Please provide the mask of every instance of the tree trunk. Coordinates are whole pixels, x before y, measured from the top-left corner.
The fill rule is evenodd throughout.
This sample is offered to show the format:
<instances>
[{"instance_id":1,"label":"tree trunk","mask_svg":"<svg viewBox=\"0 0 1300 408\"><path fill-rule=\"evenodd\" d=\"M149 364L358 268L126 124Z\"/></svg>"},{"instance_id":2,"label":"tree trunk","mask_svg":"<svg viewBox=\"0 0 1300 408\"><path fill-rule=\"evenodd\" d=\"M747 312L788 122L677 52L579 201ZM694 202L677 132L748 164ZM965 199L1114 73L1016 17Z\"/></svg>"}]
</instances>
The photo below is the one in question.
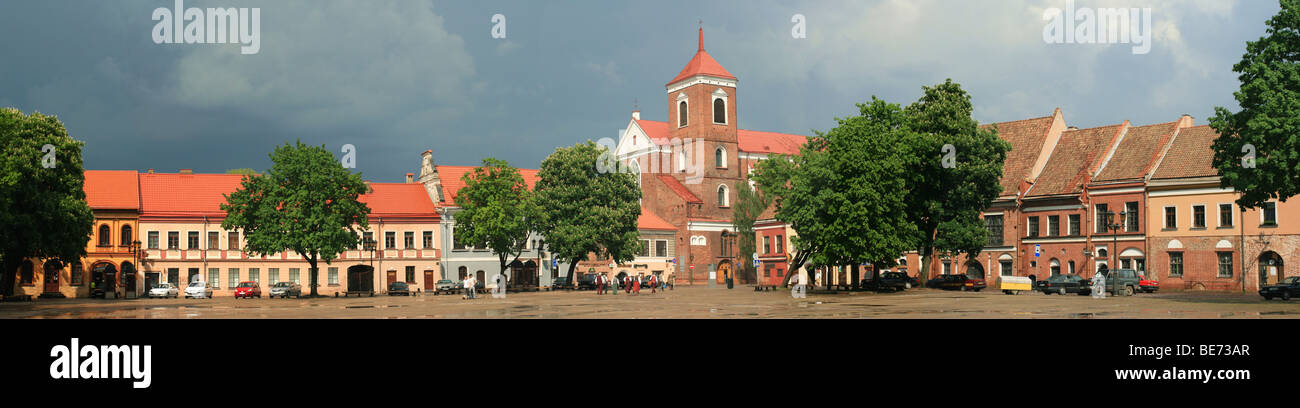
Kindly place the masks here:
<instances>
[{"instance_id":1,"label":"tree trunk","mask_svg":"<svg viewBox=\"0 0 1300 408\"><path fill-rule=\"evenodd\" d=\"M568 272L567 276L570 278L570 283L576 287L577 283L576 278L574 274L578 261L579 260L575 258L570 260L570 264L568 268Z\"/></svg>"},{"instance_id":2,"label":"tree trunk","mask_svg":"<svg viewBox=\"0 0 1300 408\"><path fill-rule=\"evenodd\" d=\"M14 256L3 256L0 260L0 267L4 268L0 272L0 293L7 297L12 296L17 276L17 269L21 263L21 259Z\"/></svg>"},{"instance_id":3,"label":"tree trunk","mask_svg":"<svg viewBox=\"0 0 1300 408\"><path fill-rule=\"evenodd\" d=\"M318 285L318 261L315 255L307 258L310 266L310 274L309 278L310 288L310 297L318 297L318 293L317 289Z\"/></svg>"}]
</instances>

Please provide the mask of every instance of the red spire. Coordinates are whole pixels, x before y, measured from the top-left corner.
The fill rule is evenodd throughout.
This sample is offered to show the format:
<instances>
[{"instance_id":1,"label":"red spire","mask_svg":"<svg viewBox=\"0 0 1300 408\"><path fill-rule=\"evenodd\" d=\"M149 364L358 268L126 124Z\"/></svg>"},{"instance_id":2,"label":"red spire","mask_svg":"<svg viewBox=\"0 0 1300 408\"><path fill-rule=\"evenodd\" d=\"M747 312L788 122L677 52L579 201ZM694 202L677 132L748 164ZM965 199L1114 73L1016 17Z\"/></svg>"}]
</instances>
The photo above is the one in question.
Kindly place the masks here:
<instances>
[{"instance_id":1,"label":"red spire","mask_svg":"<svg viewBox=\"0 0 1300 408\"><path fill-rule=\"evenodd\" d=\"M688 62L681 72L667 84L670 85L686 78L692 77L696 75L705 75L735 80L736 78L709 55L703 48L703 31L701 26L698 32L699 37L697 54Z\"/></svg>"}]
</instances>

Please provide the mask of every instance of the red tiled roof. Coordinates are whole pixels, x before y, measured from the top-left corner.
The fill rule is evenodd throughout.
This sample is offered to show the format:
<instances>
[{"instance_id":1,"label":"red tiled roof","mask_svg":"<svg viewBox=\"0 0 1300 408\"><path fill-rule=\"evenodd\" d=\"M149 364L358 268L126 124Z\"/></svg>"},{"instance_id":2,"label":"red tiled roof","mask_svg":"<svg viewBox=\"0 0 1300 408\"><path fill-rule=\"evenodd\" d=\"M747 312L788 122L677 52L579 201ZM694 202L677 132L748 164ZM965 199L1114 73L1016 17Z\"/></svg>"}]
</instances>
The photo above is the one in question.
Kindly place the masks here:
<instances>
[{"instance_id":1,"label":"red tiled roof","mask_svg":"<svg viewBox=\"0 0 1300 408\"><path fill-rule=\"evenodd\" d=\"M677 231L676 227L654 214L644 207L642 207L640 215L638 218L638 229L645 230L668 230Z\"/></svg>"},{"instance_id":2,"label":"red tiled roof","mask_svg":"<svg viewBox=\"0 0 1300 408\"><path fill-rule=\"evenodd\" d=\"M808 141L806 136L739 129L738 134L738 146L740 151L752 153L775 153L791 155L799 153L799 148Z\"/></svg>"},{"instance_id":3,"label":"red tiled roof","mask_svg":"<svg viewBox=\"0 0 1300 408\"><path fill-rule=\"evenodd\" d=\"M1214 129L1208 126L1197 126L1181 129L1178 133L1152 177L1154 179L1168 179L1218 176L1218 171L1212 165L1214 153L1211 147L1219 135Z\"/></svg>"},{"instance_id":4,"label":"red tiled roof","mask_svg":"<svg viewBox=\"0 0 1300 408\"><path fill-rule=\"evenodd\" d=\"M121 171L88 170L84 171L84 181L83 188L86 194L86 201L91 209L140 209L140 196L139 182L136 171Z\"/></svg>"},{"instance_id":5,"label":"red tiled roof","mask_svg":"<svg viewBox=\"0 0 1300 408\"><path fill-rule=\"evenodd\" d=\"M454 206L456 194L464 185L462 178L465 174L471 174L478 166L450 166L441 165L435 166L441 182L442 188L443 202L439 205L448 206ZM529 189L534 189L538 178L538 170L530 169L518 169Z\"/></svg>"},{"instance_id":6,"label":"red tiled roof","mask_svg":"<svg viewBox=\"0 0 1300 408\"><path fill-rule=\"evenodd\" d=\"M1045 117L984 125L980 127L986 130L996 125L998 130L998 136L1011 144L1012 149L1008 152L1000 182L1003 195L1011 195L1017 192L1021 181L1029 177L1033 166L1041 152L1047 136L1053 125L1054 115Z\"/></svg>"},{"instance_id":7,"label":"red tiled roof","mask_svg":"<svg viewBox=\"0 0 1300 408\"><path fill-rule=\"evenodd\" d=\"M663 174L657 175L658 179L681 198L688 203L703 203L703 201L671 175Z\"/></svg>"},{"instance_id":8,"label":"red tiled roof","mask_svg":"<svg viewBox=\"0 0 1300 408\"><path fill-rule=\"evenodd\" d=\"M800 145L806 144L808 137L800 135L738 129L738 146L741 152L756 153L763 153L798 154ZM646 134L649 139L658 145L663 146L670 144L670 128L667 122L644 120L637 119L636 123Z\"/></svg>"},{"instance_id":9,"label":"red tiled roof","mask_svg":"<svg viewBox=\"0 0 1300 408\"><path fill-rule=\"evenodd\" d=\"M702 29L701 27L700 32L699 46L696 54L687 64L679 74L666 84L670 85L684 79L698 75L704 75L735 80L736 78L724 68L703 49Z\"/></svg>"},{"instance_id":10,"label":"red tiled roof","mask_svg":"<svg viewBox=\"0 0 1300 408\"><path fill-rule=\"evenodd\" d=\"M141 215L208 216L224 217L225 213L220 209L220 205L226 201L223 195L237 190L240 186L243 175L229 174L159 174L139 174Z\"/></svg>"},{"instance_id":11,"label":"red tiled roof","mask_svg":"<svg viewBox=\"0 0 1300 408\"><path fill-rule=\"evenodd\" d=\"M1102 155L1106 152L1117 133L1124 125L1120 124L1109 126L1077 130L1063 131L1059 142L1052 153L1041 174L1025 197L1038 197L1081 192L1081 185L1086 179L1088 173L1096 162L1102 159Z\"/></svg>"},{"instance_id":12,"label":"red tiled roof","mask_svg":"<svg viewBox=\"0 0 1300 408\"><path fill-rule=\"evenodd\" d=\"M425 189L423 184L417 183L369 183L370 192L360 196L358 200L371 208L370 216L437 216L437 209Z\"/></svg>"},{"instance_id":13,"label":"red tiled roof","mask_svg":"<svg viewBox=\"0 0 1300 408\"><path fill-rule=\"evenodd\" d=\"M1147 173L1176 130L1179 122L1168 123L1129 128L1113 154L1093 181L1111 181L1141 179L1146 177Z\"/></svg>"}]
</instances>

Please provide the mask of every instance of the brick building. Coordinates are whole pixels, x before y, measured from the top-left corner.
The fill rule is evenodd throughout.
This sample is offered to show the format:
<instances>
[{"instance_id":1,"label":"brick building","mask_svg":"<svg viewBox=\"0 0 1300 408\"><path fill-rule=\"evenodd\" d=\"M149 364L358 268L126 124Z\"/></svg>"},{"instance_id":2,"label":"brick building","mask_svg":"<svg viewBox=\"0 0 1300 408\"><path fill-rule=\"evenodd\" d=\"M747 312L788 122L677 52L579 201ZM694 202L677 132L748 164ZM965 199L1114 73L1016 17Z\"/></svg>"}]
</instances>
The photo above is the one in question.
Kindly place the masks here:
<instances>
[{"instance_id":1,"label":"brick building","mask_svg":"<svg viewBox=\"0 0 1300 408\"><path fill-rule=\"evenodd\" d=\"M677 228L676 257L680 269L677 284L721 283L737 271L736 232L731 223L731 205L737 194L733 191L737 182L747 182L753 164L773 153L796 154L799 147L807 141L805 136L745 130L738 127L738 80L704 50L702 28L697 51L680 73L666 84L668 121L642 120L639 111L634 112L625 129L621 130L616 152L620 161L639 174L645 209ZM735 274L740 279L747 275Z\"/></svg>"}]
</instances>

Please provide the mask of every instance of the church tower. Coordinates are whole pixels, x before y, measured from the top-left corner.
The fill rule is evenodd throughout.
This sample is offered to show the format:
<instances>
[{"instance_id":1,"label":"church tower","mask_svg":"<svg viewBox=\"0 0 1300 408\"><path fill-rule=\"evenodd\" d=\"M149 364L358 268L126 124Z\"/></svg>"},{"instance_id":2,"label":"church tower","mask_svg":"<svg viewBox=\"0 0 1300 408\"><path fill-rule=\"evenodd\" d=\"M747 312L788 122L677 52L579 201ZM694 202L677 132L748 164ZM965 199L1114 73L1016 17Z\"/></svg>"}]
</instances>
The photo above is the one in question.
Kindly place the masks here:
<instances>
[{"instance_id":1,"label":"church tower","mask_svg":"<svg viewBox=\"0 0 1300 408\"><path fill-rule=\"evenodd\" d=\"M734 183L746 175L746 170L740 168L738 141L737 108L737 78L725 69L705 51L702 26L699 31L697 52L677 76L667 83L668 123L670 138L704 144L702 148L694 147L686 149L691 156L701 151L705 157L686 157L687 163L704 166L702 183L687 186L704 200L703 212L712 217L730 219L730 206L735 202ZM674 154L674 160L678 160L681 156Z\"/></svg>"}]
</instances>

